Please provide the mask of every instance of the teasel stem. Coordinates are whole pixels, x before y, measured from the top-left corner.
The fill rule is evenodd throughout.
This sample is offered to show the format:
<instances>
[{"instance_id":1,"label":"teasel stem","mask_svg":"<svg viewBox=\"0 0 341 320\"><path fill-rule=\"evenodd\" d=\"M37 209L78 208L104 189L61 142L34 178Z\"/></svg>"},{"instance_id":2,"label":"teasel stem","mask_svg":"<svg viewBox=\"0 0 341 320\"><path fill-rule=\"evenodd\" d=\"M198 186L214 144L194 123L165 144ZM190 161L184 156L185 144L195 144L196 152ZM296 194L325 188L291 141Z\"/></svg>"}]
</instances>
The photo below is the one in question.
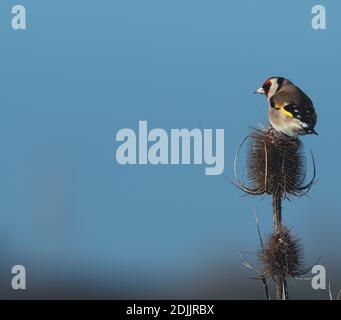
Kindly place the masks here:
<instances>
[{"instance_id":1,"label":"teasel stem","mask_svg":"<svg viewBox=\"0 0 341 320\"><path fill-rule=\"evenodd\" d=\"M275 193L273 196L273 212L274 226L275 232L276 234L280 234L282 230L282 195L279 193Z\"/></svg>"},{"instance_id":2,"label":"teasel stem","mask_svg":"<svg viewBox=\"0 0 341 320\"><path fill-rule=\"evenodd\" d=\"M273 212L274 226L274 230L276 235L280 235L283 229L282 224L282 194L279 190L273 194ZM276 284L277 286L277 298L280 300L288 300L288 291L287 282L286 278L282 277L278 279Z\"/></svg>"},{"instance_id":3,"label":"teasel stem","mask_svg":"<svg viewBox=\"0 0 341 320\"><path fill-rule=\"evenodd\" d=\"M288 300L288 293L287 280L283 279L282 279L278 281L277 286L277 296L278 300Z\"/></svg>"}]
</instances>

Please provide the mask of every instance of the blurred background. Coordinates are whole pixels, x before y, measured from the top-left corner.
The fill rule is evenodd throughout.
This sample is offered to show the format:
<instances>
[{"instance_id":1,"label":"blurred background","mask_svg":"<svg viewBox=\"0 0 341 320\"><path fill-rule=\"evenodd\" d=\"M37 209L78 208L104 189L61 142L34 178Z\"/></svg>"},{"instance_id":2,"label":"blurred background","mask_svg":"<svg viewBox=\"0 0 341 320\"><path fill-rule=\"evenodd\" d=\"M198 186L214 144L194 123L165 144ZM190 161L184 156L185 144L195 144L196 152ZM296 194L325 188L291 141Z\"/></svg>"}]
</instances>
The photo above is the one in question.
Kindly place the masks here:
<instances>
[{"instance_id":1,"label":"blurred background","mask_svg":"<svg viewBox=\"0 0 341 320\"><path fill-rule=\"evenodd\" d=\"M271 198L246 197L229 182L233 179L233 160L237 146L253 127L266 123L267 111L265 98L252 94L268 76L280 75L289 78L302 88L314 101L318 114L317 136L302 137L306 150L313 150L316 160L318 182L307 196L284 204L284 220L300 237L304 246L306 266L314 265L318 259L327 269L327 279L334 293L341 289L340 227L341 223L340 171L341 153L339 146L341 109L339 103L341 50L340 37L341 2L321 0L327 11L327 30L314 31L311 26L311 10L317 1L240 1L236 2L193 0L181 1L133 0L125 1L55 0L35 1L21 0L27 11L27 31L13 31L10 24L13 1L0 1L0 195L0 298L118 298L263 299L262 283L249 279L256 274L242 266L239 251L258 252L259 244L253 210L257 211L262 231L269 234L272 227ZM138 120L147 120L150 128L225 128L225 173L219 176L205 176L203 166L119 166L115 159L115 134L121 128L137 128ZM289 289L290 298L328 299L328 291L314 291L309 281L290 281ZM11 290L11 267L17 264L25 265L27 274L27 291ZM256 264L255 256L250 255L250 260Z\"/></svg>"}]
</instances>

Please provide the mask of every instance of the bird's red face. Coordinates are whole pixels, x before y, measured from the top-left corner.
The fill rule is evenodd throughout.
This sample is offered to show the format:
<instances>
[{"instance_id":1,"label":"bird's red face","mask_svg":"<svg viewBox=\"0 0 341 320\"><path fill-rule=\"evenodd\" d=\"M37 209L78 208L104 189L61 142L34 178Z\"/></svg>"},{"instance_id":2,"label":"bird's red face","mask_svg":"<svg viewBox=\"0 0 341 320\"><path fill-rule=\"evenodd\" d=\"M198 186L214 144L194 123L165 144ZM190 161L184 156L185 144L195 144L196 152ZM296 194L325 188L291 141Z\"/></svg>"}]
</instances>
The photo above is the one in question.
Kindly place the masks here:
<instances>
[{"instance_id":1,"label":"bird's red face","mask_svg":"<svg viewBox=\"0 0 341 320\"><path fill-rule=\"evenodd\" d=\"M272 85L272 81L269 79L267 80L263 83L262 87L261 87L255 91L255 93L260 94L266 94L264 95L268 96L270 89Z\"/></svg>"}]
</instances>

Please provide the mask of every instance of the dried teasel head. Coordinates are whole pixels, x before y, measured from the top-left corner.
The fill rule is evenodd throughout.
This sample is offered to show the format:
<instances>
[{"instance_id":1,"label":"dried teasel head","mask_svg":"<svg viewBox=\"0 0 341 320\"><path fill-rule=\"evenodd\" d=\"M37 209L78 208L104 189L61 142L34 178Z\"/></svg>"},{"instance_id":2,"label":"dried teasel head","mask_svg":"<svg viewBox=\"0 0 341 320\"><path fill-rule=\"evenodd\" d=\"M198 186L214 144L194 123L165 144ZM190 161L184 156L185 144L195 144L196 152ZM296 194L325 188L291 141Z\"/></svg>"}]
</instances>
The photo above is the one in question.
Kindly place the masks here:
<instances>
[{"instance_id":1,"label":"dried teasel head","mask_svg":"<svg viewBox=\"0 0 341 320\"><path fill-rule=\"evenodd\" d=\"M240 146L236 155L235 164L235 173L237 181L237 186L250 195L270 194L282 197L287 197L290 195L300 196L305 194L309 191L315 180L315 166L313 157L314 172L312 180L308 184L304 185L306 173L305 157L303 151L303 146L300 140L280 133L271 128L263 129L253 129L250 135L245 139L241 145L249 138L247 154L247 174L249 182L249 187L245 186L244 182L239 179L236 173L236 163L238 154L241 146Z\"/></svg>"},{"instance_id":2,"label":"dried teasel head","mask_svg":"<svg viewBox=\"0 0 341 320\"><path fill-rule=\"evenodd\" d=\"M271 278L276 282L285 280L288 278L292 278L297 277L307 272L307 270L302 269L303 257L303 249L300 241L291 230L286 227L283 227L280 233L273 233L268 236L259 254L261 265L261 272L264 278Z\"/></svg>"}]
</instances>

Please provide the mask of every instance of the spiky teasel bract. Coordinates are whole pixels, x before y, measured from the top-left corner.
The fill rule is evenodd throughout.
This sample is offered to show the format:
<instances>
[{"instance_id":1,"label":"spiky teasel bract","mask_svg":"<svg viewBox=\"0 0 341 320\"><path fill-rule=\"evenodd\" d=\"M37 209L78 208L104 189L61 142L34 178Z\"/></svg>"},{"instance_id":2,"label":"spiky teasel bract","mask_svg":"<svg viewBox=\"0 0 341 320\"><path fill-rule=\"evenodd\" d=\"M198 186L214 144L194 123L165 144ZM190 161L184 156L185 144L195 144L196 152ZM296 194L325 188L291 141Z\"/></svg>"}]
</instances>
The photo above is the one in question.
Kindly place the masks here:
<instances>
[{"instance_id":1,"label":"spiky teasel bract","mask_svg":"<svg viewBox=\"0 0 341 320\"><path fill-rule=\"evenodd\" d=\"M292 231L286 227L282 227L281 231L278 233L275 232L267 236L263 246L259 253L261 265L260 271L265 278L271 278L276 282L280 282L290 278L295 278L307 272L302 268L303 262L303 249L300 241Z\"/></svg>"},{"instance_id":2,"label":"spiky teasel bract","mask_svg":"<svg viewBox=\"0 0 341 320\"><path fill-rule=\"evenodd\" d=\"M244 183L237 178L238 185L241 189L249 194L254 195L269 194L276 195L280 197L288 197L289 195L300 196L306 193L311 187L315 178L315 164L314 167L314 175L310 183L304 185L305 175L305 157L303 151L303 146L299 139L288 136L278 132L271 128L263 129L252 129L252 133L248 136L249 142L247 157L247 174L250 186L246 187Z\"/></svg>"}]
</instances>

